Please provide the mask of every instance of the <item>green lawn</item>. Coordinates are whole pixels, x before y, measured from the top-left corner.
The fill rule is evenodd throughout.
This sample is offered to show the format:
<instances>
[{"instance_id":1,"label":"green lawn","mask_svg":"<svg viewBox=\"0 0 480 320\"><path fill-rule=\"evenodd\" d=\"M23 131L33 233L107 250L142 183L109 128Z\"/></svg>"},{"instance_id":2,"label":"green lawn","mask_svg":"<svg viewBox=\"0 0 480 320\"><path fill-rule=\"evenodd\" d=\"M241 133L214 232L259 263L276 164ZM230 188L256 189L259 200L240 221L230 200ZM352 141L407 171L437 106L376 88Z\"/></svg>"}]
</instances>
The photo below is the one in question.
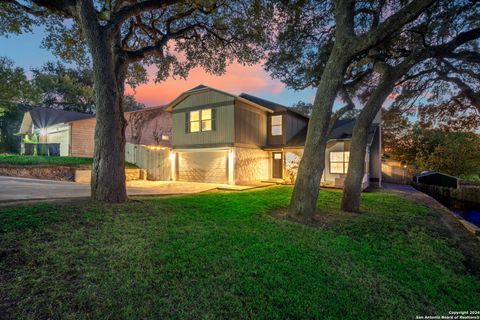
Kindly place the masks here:
<instances>
[{"instance_id":1,"label":"green lawn","mask_svg":"<svg viewBox=\"0 0 480 320\"><path fill-rule=\"evenodd\" d=\"M61 157L39 156L31 156L11 154L0 154L0 165L27 166L41 165L64 166L74 166L72 167L80 166L91 165L93 160L92 158L84 157ZM132 164L127 163L125 167L132 168L136 168L136 166Z\"/></svg>"},{"instance_id":2,"label":"green lawn","mask_svg":"<svg viewBox=\"0 0 480 320\"><path fill-rule=\"evenodd\" d=\"M363 199L365 214L356 216L336 211L342 193L335 191L322 191L319 198L319 214L329 216L326 223L317 227L306 226L273 217L271 211L287 206L291 187L275 187L253 191L233 193L223 192L177 197L145 198L120 205L100 205L87 202L40 204L0 209L0 315L14 319L68 319L77 318L100 319L199 319L252 319L319 318L344 319L413 319L415 315L444 315L450 310L478 310L480 298L480 279L467 273L462 261L463 256L444 235L438 234L437 213L387 193L365 193Z\"/></svg>"}]
</instances>

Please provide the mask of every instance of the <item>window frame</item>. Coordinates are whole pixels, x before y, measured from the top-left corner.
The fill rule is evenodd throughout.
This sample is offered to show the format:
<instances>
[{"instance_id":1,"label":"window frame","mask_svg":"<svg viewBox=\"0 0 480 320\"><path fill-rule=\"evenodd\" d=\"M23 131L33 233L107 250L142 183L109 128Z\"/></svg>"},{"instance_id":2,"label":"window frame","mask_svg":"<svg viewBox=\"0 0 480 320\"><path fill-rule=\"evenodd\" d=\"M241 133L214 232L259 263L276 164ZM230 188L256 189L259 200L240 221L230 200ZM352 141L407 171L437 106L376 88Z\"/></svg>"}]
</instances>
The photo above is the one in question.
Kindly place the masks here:
<instances>
[{"instance_id":1,"label":"window frame","mask_svg":"<svg viewBox=\"0 0 480 320\"><path fill-rule=\"evenodd\" d=\"M209 108L205 109L201 109L200 112L200 121L201 123L200 128L201 132L206 132L213 131L213 120L212 122L213 117L213 113L212 108ZM205 121L209 121L210 125L210 128L207 130L204 129L204 122L207 122ZM204 119L204 112L206 111L210 111L210 115L208 119Z\"/></svg>"},{"instance_id":2,"label":"window frame","mask_svg":"<svg viewBox=\"0 0 480 320\"><path fill-rule=\"evenodd\" d=\"M210 107L210 108L199 109L195 110L188 111L188 123L187 125L188 129L188 133L190 133L209 132L214 131L214 109ZM198 123L198 130L192 131L192 123ZM198 113L198 119L192 121L192 113ZM208 111L209 109L210 113L209 118L205 119L203 119L204 115L202 115ZM205 129L205 124L207 120L210 125L209 129Z\"/></svg>"},{"instance_id":3,"label":"window frame","mask_svg":"<svg viewBox=\"0 0 480 320\"><path fill-rule=\"evenodd\" d=\"M350 151L330 151L329 154L329 168L330 174L347 174L348 170L348 165L349 161ZM335 164L341 163L342 164L343 172L333 172L332 169L332 163L336 163ZM332 161L332 154L336 154L334 153L341 153L342 155L342 161ZM346 158L346 154L348 154L348 155Z\"/></svg>"},{"instance_id":4,"label":"window frame","mask_svg":"<svg viewBox=\"0 0 480 320\"><path fill-rule=\"evenodd\" d=\"M271 136L282 136L283 134L283 115L272 115L271 118L271 127L270 125ZM274 120L274 118L279 119L281 119L280 120L279 124L274 124L273 118ZM274 128L278 128L279 127L280 129L280 133L274 133Z\"/></svg>"},{"instance_id":5,"label":"window frame","mask_svg":"<svg viewBox=\"0 0 480 320\"><path fill-rule=\"evenodd\" d=\"M200 110L192 110L194 111L189 111L189 115L188 119L189 121L188 125L189 133L194 133L201 132L201 115ZM198 125L198 130L193 131L192 129L192 125L193 123L197 123ZM198 114L197 120L192 120L192 114L193 114L196 113Z\"/></svg>"}]
</instances>

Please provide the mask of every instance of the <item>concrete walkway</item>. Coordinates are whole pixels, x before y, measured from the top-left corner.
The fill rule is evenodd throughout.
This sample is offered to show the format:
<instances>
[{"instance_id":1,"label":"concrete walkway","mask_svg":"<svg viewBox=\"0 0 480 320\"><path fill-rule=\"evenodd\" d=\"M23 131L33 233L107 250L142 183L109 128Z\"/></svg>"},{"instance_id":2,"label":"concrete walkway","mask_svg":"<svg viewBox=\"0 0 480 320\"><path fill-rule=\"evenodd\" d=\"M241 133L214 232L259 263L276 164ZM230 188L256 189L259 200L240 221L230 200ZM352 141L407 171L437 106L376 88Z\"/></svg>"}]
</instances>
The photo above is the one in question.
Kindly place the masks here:
<instances>
[{"instance_id":1,"label":"concrete walkway","mask_svg":"<svg viewBox=\"0 0 480 320\"><path fill-rule=\"evenodd\" d=\"M85 184L72 182L36 179L4 176L0 176L0 202L11 202L18 201L55 199L70 198L82 198L90 196L90 184ZM187 194L198 193L216 189L240 191L258 187L260 185L248 186L232 186L220 184L185 182L155 181L131 181L127 183L127 192L129 196Z\"/></svg>"}]
</instances>

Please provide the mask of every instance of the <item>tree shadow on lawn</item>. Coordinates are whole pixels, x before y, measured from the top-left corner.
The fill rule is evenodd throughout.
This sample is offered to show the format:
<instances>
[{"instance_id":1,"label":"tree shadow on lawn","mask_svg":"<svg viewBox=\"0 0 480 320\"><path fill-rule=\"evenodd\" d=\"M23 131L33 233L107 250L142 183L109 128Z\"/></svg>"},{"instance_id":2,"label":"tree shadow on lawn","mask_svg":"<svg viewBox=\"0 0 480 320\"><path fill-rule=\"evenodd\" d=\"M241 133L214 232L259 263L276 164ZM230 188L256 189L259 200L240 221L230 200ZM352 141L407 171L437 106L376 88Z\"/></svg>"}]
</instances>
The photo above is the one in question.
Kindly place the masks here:
<instances>
[{"instance_id":1,"label":"tree shadow on lawn","mask_svg":"<svg viewBox=\"0 0 480 320\"><path fill-rule=\"evenodd\" d=\"M432 237L446 241L449 245L458 249L463 253L463 259L458 262L464 266L468 274L480 277L480 239L471 234L449 213L441 210L433 209L420 203L402 197L398 199L397 207L392 212L384 214L391 216L386 219L378 212L379 208L363 207L361 213L352 213L329 207L323 208L318 208L313 219L307 221L288 217L288 208L277 209L270 212L271 216L277 219L320 229L331 230L340 235L346 235L352 239L361 241L369 237L374 238L371 233L376 233L384 235L382 241L395 241L400 234L404 235L419 227L428 231ZM415 206L403 208L406 203ZM424 211L423 214L418 214L417 210ZM408 217L409 208L413 213ZM394 215L397 210L399 215ZM384 193L387 197L391 195Z\"/></svg>"}]
</instances>

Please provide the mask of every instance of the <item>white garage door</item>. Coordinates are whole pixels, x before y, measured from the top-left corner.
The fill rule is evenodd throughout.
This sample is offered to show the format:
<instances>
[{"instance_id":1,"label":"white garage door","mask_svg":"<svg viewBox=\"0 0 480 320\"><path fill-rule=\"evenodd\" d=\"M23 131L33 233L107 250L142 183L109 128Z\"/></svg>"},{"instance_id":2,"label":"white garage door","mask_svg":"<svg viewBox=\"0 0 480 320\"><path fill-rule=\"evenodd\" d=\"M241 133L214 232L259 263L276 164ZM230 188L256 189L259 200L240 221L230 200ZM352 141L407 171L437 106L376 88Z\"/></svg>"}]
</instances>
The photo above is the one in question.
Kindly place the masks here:
<instances>
[{"instance_id":1,"label":"white garage door","mask_svg":"<svg viewBox=\"0 0 480 320\"><path fill-rule=\"evenodd\" d=\"M228 183L227 164L227 151L210 151L208 152L179 152L177 160L178 180L181 181L203 182L216 183Z\"/></svg>"}]
</instances>

